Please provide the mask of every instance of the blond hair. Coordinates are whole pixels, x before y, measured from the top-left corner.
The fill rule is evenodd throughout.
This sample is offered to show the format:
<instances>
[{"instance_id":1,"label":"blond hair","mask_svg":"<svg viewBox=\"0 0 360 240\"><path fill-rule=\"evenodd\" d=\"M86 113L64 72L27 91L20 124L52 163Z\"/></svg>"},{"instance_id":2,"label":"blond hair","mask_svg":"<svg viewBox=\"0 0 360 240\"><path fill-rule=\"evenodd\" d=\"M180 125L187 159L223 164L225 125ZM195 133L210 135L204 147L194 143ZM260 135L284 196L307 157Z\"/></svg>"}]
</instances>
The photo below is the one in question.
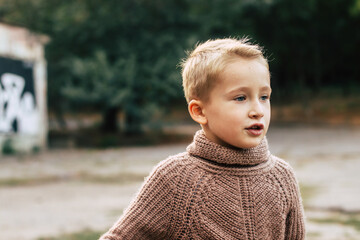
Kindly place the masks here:
<instances>
[{"instance_id":1,"label":"blond hair","mask_svg":"<svg viewBox=\"0 0 360 240\"><path fill-rule=\"evenodd\" d=\"M224 39L208 40L207 42L200 44L191 52L189 54L187 58L183 60L181 64L182 68L182 75L184 92L187 103L193 99L200 99L207 102L209 92L214 85L218 76L224 69L227 64L239 57L247 59L258 59L269 69L268 63L262 52L262 48L259 46L254 44L250 44L248 38L239 39L228 38Z\"/></svg>"}]
</instances>

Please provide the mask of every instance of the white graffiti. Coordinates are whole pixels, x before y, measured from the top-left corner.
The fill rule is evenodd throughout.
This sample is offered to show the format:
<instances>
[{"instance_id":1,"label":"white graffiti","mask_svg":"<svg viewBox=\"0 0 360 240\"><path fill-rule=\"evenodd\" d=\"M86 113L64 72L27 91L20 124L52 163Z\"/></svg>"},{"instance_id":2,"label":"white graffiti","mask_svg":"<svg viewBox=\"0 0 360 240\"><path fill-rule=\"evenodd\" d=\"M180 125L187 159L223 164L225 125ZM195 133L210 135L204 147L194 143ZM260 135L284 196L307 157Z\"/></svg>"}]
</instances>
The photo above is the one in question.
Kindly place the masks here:
<instances>
[{"instance_id":1,"label":"white graffiti","mask_svg":"<svg viewBox=\"0 0 360 240\"><path fill-rule=\"evenodd\" d=\"M34 96L30 93L26 92L22 95L25 85L25 79L21 76L9 73L5 73L0 78L2 86L0 84L0 132L8 133L15 132L23 134L34 134L38 133L39 127L39 114L36 108Z\"/></svg>"}]
</instances>

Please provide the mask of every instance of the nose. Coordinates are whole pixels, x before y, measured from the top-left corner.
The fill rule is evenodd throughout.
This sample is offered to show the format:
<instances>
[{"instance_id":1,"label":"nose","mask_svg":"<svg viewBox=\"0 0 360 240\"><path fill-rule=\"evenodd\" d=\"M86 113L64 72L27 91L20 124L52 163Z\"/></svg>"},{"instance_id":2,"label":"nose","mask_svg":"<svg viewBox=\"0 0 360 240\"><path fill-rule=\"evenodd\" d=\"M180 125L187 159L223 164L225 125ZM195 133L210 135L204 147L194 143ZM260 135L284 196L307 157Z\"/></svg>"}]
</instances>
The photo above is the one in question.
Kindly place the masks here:
<instances>
[{"instance_id":1,"label":"nose","mask_svg":"<svg viewBox=\"0 0 360 240\"><path fill-rule=\"evenodd\" d=\"M253 119L258 119L263 117L264 116L264 112L260 102L259 101L255 101L251 104L251 108L249 112L249 117Z\"/></svg>"}]
</instances>

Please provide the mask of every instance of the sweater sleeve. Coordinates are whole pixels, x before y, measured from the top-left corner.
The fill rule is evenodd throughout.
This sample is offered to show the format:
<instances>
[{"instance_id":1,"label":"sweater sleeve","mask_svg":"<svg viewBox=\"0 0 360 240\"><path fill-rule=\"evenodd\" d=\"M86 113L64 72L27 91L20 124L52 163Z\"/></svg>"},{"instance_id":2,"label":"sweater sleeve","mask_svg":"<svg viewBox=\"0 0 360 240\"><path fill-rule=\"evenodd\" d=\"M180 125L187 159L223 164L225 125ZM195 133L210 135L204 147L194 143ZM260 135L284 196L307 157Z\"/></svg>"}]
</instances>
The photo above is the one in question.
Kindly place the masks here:
<instances>
[{"instance_id":1,"label":"sweater sleeve","mask_svg":"<svg viewBox=\"0 0 360 240\"><path fill-rule=\"evenodd\" d=\"M299 185L297 181L293 170L290 167L289 177L291 189L290 190L292 196L291 197L290 208L287 216L286 223L286 235L285 239L290 240L301 240L305 239L305 219L304 210L303 206L300 192Z\"/></svg>"},{"instance_id":2,"label":"sweater sleeve","mask_svg":"<svg viewBox=\"0 0 360 240\"><path fill-rule=\"evenodd\" d=\"M174 193L175 191L173 185L176 180L176 169L169 167L168 164L161 164L153 171L143 185L140 191L136 197L120 218L111 229L100 238L100 240L107 240L140 239L144 240L149 239L169 239L172 233L172 224L174 217Z\"/></svg>"}]
</instances>

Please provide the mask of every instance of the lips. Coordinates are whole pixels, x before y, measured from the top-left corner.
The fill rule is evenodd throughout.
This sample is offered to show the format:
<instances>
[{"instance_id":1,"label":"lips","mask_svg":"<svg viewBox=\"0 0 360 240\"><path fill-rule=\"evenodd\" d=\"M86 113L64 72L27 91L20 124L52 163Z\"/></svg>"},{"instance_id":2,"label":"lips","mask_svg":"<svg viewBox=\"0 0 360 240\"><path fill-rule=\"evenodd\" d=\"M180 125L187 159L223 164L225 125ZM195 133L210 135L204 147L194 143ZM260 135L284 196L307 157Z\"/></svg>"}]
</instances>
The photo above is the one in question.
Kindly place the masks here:
<instances>
[{"instance_id":1,"label":"lips","mask_svg":"<svg viewBox=\"0 0 360 240\"><path fill-rule=\"evenodd\" d=\"M257 136L261 135L263 131L264 127L264 125L259 123L255 124L254 124L247 128L246 129L250 135Z\"/></svg>"}]
</instances>

